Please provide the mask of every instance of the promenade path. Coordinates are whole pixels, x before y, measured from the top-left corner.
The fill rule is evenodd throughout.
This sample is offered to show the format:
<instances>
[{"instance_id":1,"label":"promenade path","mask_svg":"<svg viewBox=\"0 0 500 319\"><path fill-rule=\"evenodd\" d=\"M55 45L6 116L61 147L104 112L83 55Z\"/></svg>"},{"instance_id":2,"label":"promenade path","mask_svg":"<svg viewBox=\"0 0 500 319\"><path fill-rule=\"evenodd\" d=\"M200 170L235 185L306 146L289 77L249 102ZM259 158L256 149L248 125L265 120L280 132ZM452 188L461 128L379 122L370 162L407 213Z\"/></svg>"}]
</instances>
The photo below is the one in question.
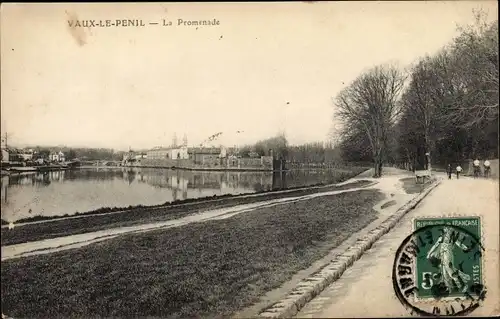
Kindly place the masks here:
<instances>
[{"instance_id":1,"label":"promenade path","mask_svg":"<svg viewBox=\"0 0 500 319\"><path fill-rule=\"evenodd\" d=\"M337 280L309 303L297 314L296 318L359 317L407 317L411 315L395 296L392 284L391 272L395 253L404 238L412 232L412 220L417 217L436 217L450 215L479 215L482 219L485 266L485 285L487 289L487 295L483 305L472 313L475 316L491 316L500 314L499 247L499 185L498 180L492 180L465 178L446 180L442 174L443 182L427 196L414 210L410 212L388 233L380 238L376 243Z\"/></svg>"}]
</instances>

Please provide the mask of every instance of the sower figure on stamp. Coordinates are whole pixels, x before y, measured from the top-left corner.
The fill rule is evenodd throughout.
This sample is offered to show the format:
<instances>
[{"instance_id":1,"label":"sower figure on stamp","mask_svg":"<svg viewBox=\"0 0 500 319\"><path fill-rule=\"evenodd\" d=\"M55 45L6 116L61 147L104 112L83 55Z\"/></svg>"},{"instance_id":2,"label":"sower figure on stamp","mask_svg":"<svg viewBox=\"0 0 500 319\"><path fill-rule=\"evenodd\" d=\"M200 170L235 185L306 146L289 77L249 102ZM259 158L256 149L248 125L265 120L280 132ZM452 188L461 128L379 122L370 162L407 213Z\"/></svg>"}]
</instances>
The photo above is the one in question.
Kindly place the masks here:
<instances>
[{"instance_id":1,"label":"sower figure on stamp","mask_svg":"<svg viewBox=\"0 0 500 319\"><path fill-rule=\"evenodd\" d=\"M463 250L467 250L469 248L461 243L452 239L452 234L453 230L449 227L444 227L443 232L434 245L429 251L427 255L427 260L435 259L439 260L439 266L441 269L441 273L443 282L450 292L455 288L455 287L464 292L468 289L467 283L471 280L471 276L461 271L455 266L453 250L455 245Z\"/></svg>"},{"instance_id":2,"label":"sower figure on stamp","mask_svg":"<svg viewBox=\"0 0 500 319\"><path fill-rule=\"evenodd\" d=\"M462 170L461 166L459 164L456 168L456 174L458 180L459 178L459 176Z\"/></svg>"},{"instance_id":3,"label":"sower figure on stamp","mask_svg":"<svg viewBox=\"0 0 500 319\"><path fill-rule=\"evenodd\" d=\"M451 179L451 178L453 171L451 164L448 164L447 169L448 179L452 180Z\"/></svg>"}]
</instances>

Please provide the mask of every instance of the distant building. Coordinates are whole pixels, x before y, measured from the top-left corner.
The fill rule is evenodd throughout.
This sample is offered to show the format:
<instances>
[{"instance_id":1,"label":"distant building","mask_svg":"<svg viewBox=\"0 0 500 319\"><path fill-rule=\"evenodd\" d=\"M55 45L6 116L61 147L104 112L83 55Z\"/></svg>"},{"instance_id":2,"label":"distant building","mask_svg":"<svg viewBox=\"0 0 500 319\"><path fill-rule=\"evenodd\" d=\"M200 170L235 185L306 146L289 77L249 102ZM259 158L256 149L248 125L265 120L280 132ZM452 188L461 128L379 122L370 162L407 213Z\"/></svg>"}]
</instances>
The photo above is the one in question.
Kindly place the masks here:
<instances>
[{"instance_id":1,"label":"distant building","mask_svg":"<svg viewBox=\"0 0 500 319\"><path fill-rule=\"evenodd\" d=\"M196 164L201 164L213 162L219 162L219 159L226 156L226 152L225 148L218 148L214 147L210 148L204 147L198 147L194 148L188 148L188 154L190 159Z\"/></svg>"},{"instance_id":2,"label":"distant building","mask_svg":"<svg viewBox=\"0 0 500 319\"><path fill-rule=\"evenodd\" d=\"M146 152L146 154L148 159L164 159L169 158L169 150L168 148L156 147Z\"/></svg>"},{"instance_id":3,"label":"distant building","mask_svg":"<svg viewBox=\"0 0 500 319\"><path fill-rule=\"evenodd\" d=\"M49 156L49 160L55 162L64 162L65 160L65 154L61 151L57 152L55 152L50 154Z\"/></svg>"},{"instance_id":4,"label":"distant building","mask_svg":"<svg viewBox=\"0 0 500 319\"><path fill-rule=\"evenodd\" d=\"M170 157L173 159L189 159L188 149L186 146L182 146L182 147L170 149Z\"/></svg>"},{"instance_id":5,"label":"distant building","mask_svg":"<svg viewBox=\"0 0 500 319\"><path fill-rule=\"evenodd\" d=\"M129 152L123 154L122 162L121 165L124 166L134 166L140 163L142 159L146 159L147 157L147 153L141 152L135 152L131 150L129 150Z\"/></svg>"},{"instance_id":6,"label":"distant building","mask_svg":"<svg viewBox=\"0 0 500 319\"><path fill-rule=\"evenodd\" d=\"M221 147L220 149L219 158L226 158L228 154L228 152L226 148L225 147Z\"/></svg>"},{"instance_id":7,"label":"distant building","mask_svg":"<svg viewBox=\"0 0 500 319\"><path fill-rule=\"evenodd\" d=\"M2 148L1 151L1 161L4 162L9 162L9 150L4 148Z\"/></svg>"},{"instance_id":8,"label":"distant building","mask_svg":"<svg viewBox=\"0 0 500 319\"><path fill-rule=\"evenodd\" d=\"M18 155L21 160L24 161L32 160L34 155L34 151L31 149L27 149L29 150L22 150Z\"/></svg>"},{"instance_id":9,"label":"distant building","mask_svg":"<svg viewBox=\"0 0 500 319\"><path fill-rule=\"evenodd\" d=\"M188 150L188 148L184 146L180 147L172 148L163 148L159 147L148 151L146 155L148 159L189 159Z\"/></svg>"},{"instance_id":10,"label":"distant building","mask_svg":"<svg viewBox=\"0 0 500 319\"><path fill-rule=\"evenodd\" d=\"M20 162L24 161L23 157L20 156L20 151L14 148L3 148L2 151L2 162Z\"/></svg>"},{"instance_id":11,"label":"distant building","mask_svg":"<svg viewBox=\"0 0 500 319\"><path fill-rule=\"evenodd\" d=\"M141 154L137 154L133 157L137 160L139 160L147 158L147 154L145 153L139 153Z\"/></svg>"}]
</instances>

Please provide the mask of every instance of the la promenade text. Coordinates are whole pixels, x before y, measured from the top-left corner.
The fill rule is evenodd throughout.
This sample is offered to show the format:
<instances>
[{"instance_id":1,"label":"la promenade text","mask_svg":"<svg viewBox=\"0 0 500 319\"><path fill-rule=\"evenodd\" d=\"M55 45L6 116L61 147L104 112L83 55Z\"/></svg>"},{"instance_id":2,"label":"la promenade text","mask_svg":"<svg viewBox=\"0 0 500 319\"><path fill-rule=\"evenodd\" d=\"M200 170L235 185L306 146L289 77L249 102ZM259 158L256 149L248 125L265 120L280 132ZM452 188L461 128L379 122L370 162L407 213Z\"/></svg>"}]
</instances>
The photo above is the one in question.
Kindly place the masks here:
<instances>
[{"instance_id":1,"label":"la promenade text","mask_svg":"<svg viewBox=\"0 0 500 319\"><path fill-rule=\"evenodd\" d=\"M163 19L156 21L149 21L142 19L126 19L104 20L67 20L68 26L71 28L96 28L125 27L132 27L161 26L165 27L174 26L189 26L193 27L204 26L216 26L220 25L220 21L214 18L215 19L203 20L196 20L174 19L176 20Z\"/></svg>"}]
</instances>

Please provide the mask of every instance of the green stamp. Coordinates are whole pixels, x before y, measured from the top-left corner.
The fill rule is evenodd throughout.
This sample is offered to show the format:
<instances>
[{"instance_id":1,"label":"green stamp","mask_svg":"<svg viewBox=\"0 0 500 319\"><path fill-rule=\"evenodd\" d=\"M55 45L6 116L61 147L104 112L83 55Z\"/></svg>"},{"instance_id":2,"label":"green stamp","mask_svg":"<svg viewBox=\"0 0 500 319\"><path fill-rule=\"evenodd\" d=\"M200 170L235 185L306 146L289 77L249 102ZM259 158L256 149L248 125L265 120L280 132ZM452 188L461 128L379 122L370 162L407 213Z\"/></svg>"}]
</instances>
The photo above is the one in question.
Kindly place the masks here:
<instances>
[{"instance_id":1,"label":"green stamp","mask_svg":"<svg viewBox=\"0 0 500 319\"><path fill-rule=\"evenodd\" d=\"M414 229L417 235L415 239L421 243L418 254L414 260L415 264L416 296L419 300L442 298L450 299L461 298L483 286L482 254L480 241L481 237L481 217L450 217L448 218L419 218L414 221Z\"/></svg>"},{"instance_id":2,"label":"green stamp","mask_svg":"<svg viewBox=\"0 0 500 319\"><path fill-rule=\"evenodd\" d=\"M481 242L482 230L480 217L467 217L416 218L413 223L413 232L404 239L396 252L392 272L393 285L396 296L411 313L423 316L456 315L467 315L479 307L485 299L487 290L484 285L483 262L483 256L484 248Z\"/></svg>"}]
</instances>

